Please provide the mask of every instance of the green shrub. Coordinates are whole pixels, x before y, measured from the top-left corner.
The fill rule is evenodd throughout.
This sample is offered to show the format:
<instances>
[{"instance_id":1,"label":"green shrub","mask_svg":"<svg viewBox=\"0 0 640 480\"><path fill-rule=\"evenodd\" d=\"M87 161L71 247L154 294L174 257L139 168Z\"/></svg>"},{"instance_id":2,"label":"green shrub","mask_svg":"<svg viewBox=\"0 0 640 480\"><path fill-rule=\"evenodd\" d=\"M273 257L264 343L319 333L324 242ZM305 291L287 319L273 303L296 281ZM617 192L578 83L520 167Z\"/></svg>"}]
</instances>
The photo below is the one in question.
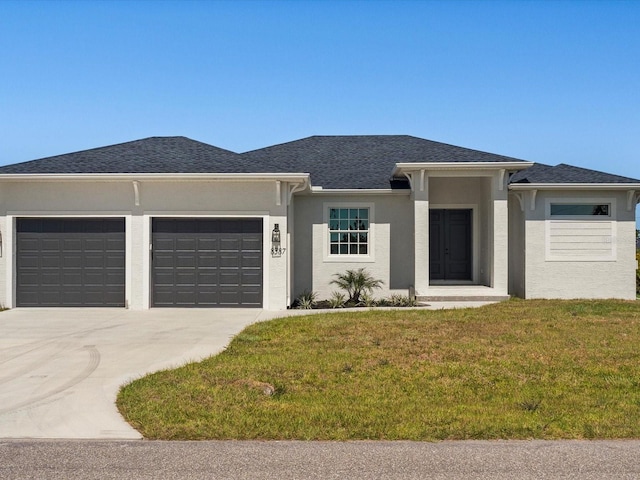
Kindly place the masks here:
<instances>
[{"instance_id":1,"label":"green shrub","mask_svg":"<svg viewBox=\"0 0 640 480\"><path fill-rule=\"evenodd\" d=\"M381 288L383 283L382 280L376 279L363 268L355 270L348 270L342 274L335 274L335 279L330 282L337 286L348 294L349 297L347 303L351 305L358 305L361 301L361 296L366 293L370 294L372 290Z\"/></svg>"},{"instance_id":2,"label":"green shrub","mask_svg":"<svg viewBox=\"0 0 640 480\"><path fill-rule=\"evenodd\" d=\"M339 292L335 291L333 291L328 301L330 307L335 309L336 308L340 308L344 307L346 300L345 296Z\"/></svg>"},{"instance_id":3,"label":"green shrub","mask_svg":"<svg viewBox=\"0 0 640 480\"><path fill-rule=\"evenodd\" d=\"M297 297L294 303L294 308L301 309L312 309L316 303L317 293L312 291L305 291Z\"/></svg>"}]
</instances>

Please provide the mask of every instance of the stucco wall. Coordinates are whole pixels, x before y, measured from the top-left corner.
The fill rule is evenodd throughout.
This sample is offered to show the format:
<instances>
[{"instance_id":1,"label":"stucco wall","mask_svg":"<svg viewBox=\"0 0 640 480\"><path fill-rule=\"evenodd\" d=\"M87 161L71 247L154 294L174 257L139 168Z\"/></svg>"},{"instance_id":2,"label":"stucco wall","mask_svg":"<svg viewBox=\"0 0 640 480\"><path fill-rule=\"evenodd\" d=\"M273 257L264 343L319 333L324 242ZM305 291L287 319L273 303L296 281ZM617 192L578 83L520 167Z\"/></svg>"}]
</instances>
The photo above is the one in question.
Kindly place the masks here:
<instances>
[{"instance_id":1,"label":"stucco wall","mask_svg":"<svg viewBox=\"0 0 640 480\"><path fill-rule=\"evenodd\" d=\"M627 210L626 193L599 191L564 192L550 191L538 191L535 201L535 209L531 211L532 197L530 191L525 194L526 203L525 208L526 221L525 228L526 241L525 282L525 298L612 298L635 299L635 209ZM612 240L615 248L615 260L601 261L549 261L546 254L547 231L546 212L547 204L552 199L565 199L604 202L614 199L615 234Z\"/></svg>"},{"instance_id":2,"label":"stucco wall","mask_svg":"<svg viewBox=\"0 0 640 480\"><path fill-rule=\"evenodd\" d=\"M320 299L327 299L338 288L330 283L336 273L343 273L349 269L364 268L376 278L381 279L384 283L383 288L374 292L375 297L383 297L393 293L407 295L414 278L413 202L408 195L369 195L357 196L301 195L295 197L294 230L294 239L296 252L294 262L294 297L306 290L314 290ZM374 218L371 225L372 243L373 248L371 258L357 261L328 258L327 254L328 242L325 210L331 205L348 207L355 204L371 206Z\"/></svg>"},{"instance_id":3,"label":"stucco wall","mask_svg":"<svg viewBox=\"0 0 640 480\"><path fill-rule=\"evenodd\" d=\"M155 216L198 216L207 217L230 216L262 217L264 227L264 307L272 309L286 308L287 290L287 256L270 256L270 233L275 223L279 223L283 240L282 246L286 248L287 229L286 184L282 185L280 206L277 202L275 181L236 182L232 181L139 181L139 206L136 206L132 181L16 182L3 182L0 186L0 224L6 247L0 260L0 304L12 306L13 284L13 222L7 222L7 218L27 215L36 216L94 216L109 215L126 217L127 245L126 301L130 307L136 309L147 308L149 304L149 250L151 218Z\"/></svg>"}]
</instances>

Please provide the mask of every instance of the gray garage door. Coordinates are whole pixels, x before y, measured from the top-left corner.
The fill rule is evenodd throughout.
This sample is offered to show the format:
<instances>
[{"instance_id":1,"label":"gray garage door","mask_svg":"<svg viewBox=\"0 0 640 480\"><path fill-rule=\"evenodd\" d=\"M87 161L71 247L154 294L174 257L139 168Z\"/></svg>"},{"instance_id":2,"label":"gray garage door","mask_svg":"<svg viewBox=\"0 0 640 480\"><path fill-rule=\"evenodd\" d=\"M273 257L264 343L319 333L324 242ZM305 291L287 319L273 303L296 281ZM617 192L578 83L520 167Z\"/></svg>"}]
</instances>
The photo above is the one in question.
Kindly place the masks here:
<instances>
[{"instance_id":1,"label":"gray garage door","mask_svg":"<svg viewBox=\"0 0 640 480\"><path fill-rule=\"evenodd\" d=\"M68 306L98 306L125 307L125 224L123 218L98 219L94 218L73 219L33 218L17 218L16 223L16 267L17 273L16 304L23 307Z\"/></svg>"},{"instance_id":2,"label":"gray garage door","mask_svg":"<svg viewBox=\"0 0 640 480\"><path fill-rule=\"evenodd\" d=\"M262 219L215 219L155 218L152 222L152 303L154 307L262 307L263 278Z\"/></svg>"}]
</instances>

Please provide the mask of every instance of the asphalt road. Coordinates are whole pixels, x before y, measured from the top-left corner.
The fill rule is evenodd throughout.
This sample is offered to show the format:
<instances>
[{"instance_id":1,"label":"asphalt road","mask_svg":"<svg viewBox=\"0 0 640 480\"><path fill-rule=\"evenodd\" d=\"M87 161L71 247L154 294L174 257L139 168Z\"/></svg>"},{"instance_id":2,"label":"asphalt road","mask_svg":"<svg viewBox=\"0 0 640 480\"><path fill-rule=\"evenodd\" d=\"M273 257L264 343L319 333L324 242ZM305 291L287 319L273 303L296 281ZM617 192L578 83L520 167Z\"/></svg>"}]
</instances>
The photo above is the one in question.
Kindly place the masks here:
<instances>
[{"instance_id":1,"label":"asphalt road","mask_svg":"<svg viewBox=\"0 0 640 480\"><path fill-rule=\"evenodd\" d=\"M507 479L511 480L530 479L619 479L640 479L640 441L549 442L545 441L452 442L432 443L404 442L262 442L228 441L182 442L82 440L73 441L39 440L0 440L0 479L192 479L347 479L351 480L368 479Z\"/></svg>"}]
</instances>

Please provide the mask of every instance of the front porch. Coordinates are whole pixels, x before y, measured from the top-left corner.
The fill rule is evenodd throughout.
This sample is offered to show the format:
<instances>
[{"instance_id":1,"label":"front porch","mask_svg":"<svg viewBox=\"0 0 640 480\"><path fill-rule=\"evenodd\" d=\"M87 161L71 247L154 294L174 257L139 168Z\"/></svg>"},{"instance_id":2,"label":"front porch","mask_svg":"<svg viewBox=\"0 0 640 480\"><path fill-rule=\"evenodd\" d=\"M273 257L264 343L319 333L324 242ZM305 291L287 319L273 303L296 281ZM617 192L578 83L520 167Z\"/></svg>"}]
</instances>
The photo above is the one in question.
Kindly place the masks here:
<instances>
[{"instance_id":1,"label":"front porch","mask_svg":"<svg viewBox=\"0 0 640 480\"><path fill-rule=\"evenodd\" d=\"M501 162L488 164L443 164L403 165L398 169L410 179L414 209L414 239L415 297L420 302L499 301L508 299L508 222L507 187L508 177L513 165Z\"/></svg>"}]
</instances>

